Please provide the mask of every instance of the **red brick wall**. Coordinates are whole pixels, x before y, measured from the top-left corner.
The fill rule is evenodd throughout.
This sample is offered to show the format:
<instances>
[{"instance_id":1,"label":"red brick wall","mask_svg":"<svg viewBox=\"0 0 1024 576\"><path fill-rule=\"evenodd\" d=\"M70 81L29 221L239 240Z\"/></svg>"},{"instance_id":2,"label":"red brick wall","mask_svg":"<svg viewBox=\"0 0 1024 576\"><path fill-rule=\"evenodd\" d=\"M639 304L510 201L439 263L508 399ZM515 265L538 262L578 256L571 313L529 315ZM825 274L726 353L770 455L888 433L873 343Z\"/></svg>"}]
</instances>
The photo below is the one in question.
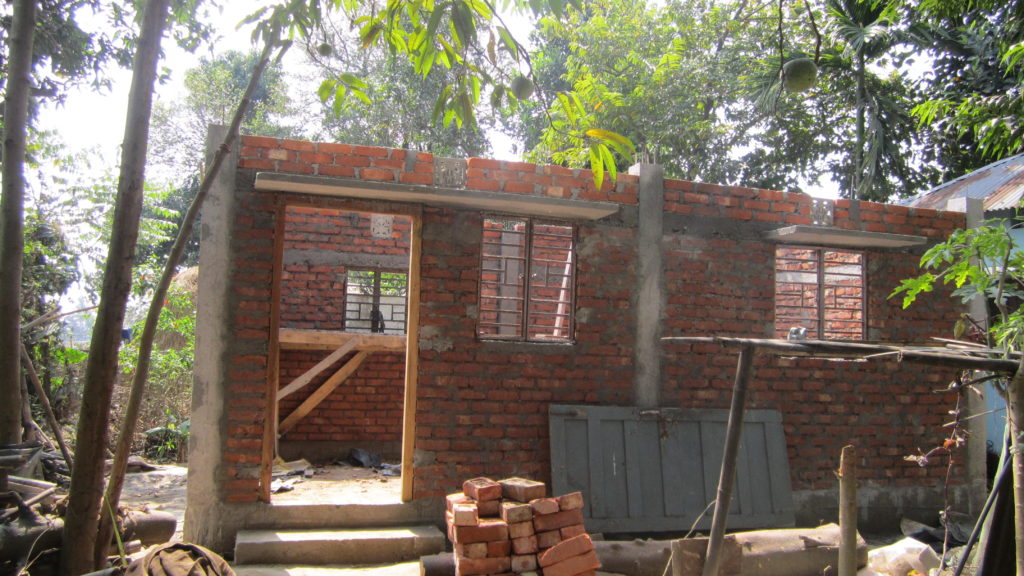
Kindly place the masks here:
<instances>
[{"instance_id":1,"label":"red brick wall","mask_svg":"<svg viewBox=\"0 0 1024 576\"><path fill-rule=\"evenodd\" d=\"M290 205L285 208L284 248L285 258L282 275L281 328L345 331L345 273L350 269L343 264L353 255L382 255L409 258L411 223L409 217L397 216L392 222L390 236L372 235L370 214L321 206ZM337 456L344 456L348 447L392 445L388 452L392 455L400 452L404 382L404 354L373 353L343 384L336 389L294 428L282 436L281 440L300 447L309 442L330 442L338 445ZM320 361L328 351L314 353L292 350L281 350L279 386L283 387ZM300 390L285 398L279 405L279 419L284 419L343 364L339 361ZM355 266L356 270L370 266Z\"/></svg>"},{"instance_id":2,"label":"red brick wall","mask_svg":"<svg viewBox=\"0 0 1024 576\"><path fill-rule=\"evenodd\" d=\"M394 445L391 455L398 454L401 439L404 384L404 355L378 352L369 355L357 371L281 439L287 442L332 442L345 447L369 446L390 443ZM290 350L282 352L280 371L282 385L296 378L323 359L326 353ZM328 376L340 368L343 363L339 361L301 390L280 401L280 414L282 418L291 412L326 380ZM339 449L336 456L343 457L348 451Z\"/></svg>"},{"instance_id":3,"label":"red brick wall","mask_svg":"<svg viewBox=\"0 0 1024 576\"><path fill-rule=\"evenodd\" d=\"M615 217L579 225L575 343L570 345L482 342L475 338L482 216L478 212L424 207L421 279L420 347L414 497L437 497L455 490L460 479L480 475L517 475L550 480L547 411L551 403L632 405L637 229L628 217ZM781 409L787 437L794 490L832 488L840 447L852 441L866 448L860 474L864 483L885 486L939 481L946 471L940 464L921 469L901 457L940 443L947 398L931 392L946 385L950 373L911 365L761 357L756 360L751 406ZM664 264L668 301L663 317L663 336L773 336L773 245L762 240L761 231L787 224L810 224L810 197L799 194L667 180ZM407 160L406 151L247 137L241 152L240 181L251 181L256 169L416 184L432 183L432 157L426 153ZM919 254L901 251L867 251L868 333L871 340L920 341L946 332L958 312L955 302L940 293L907 312L886 298L899 279L914 275ZM470 158L467 173L467 189L617 202L626 213L637 203L637 178L625 175L596 191L588 171ZM692 407L728 407L737 355L715 345L665 344L662 405ZM941 237L962 224L962 215L864 203L860 204L861 230ZM253 402L233 410L232 417L259 421L264 357L251 353L232 389ZM265 335L266 290L242 285L241 304L256 307L235 320L237 329L257 340ZM249 192L235 230L261 236L272 231L269 196ZM230 448L229 461L258 462L258 428ZM267 252L240 244L239 267L251 274L250 258L262 265ZM253 481L232 481L229 497L244 500L256 493ZM839 228L854 228L846 201L838 201L834 218Z\"/></svg>"}]
</instances>

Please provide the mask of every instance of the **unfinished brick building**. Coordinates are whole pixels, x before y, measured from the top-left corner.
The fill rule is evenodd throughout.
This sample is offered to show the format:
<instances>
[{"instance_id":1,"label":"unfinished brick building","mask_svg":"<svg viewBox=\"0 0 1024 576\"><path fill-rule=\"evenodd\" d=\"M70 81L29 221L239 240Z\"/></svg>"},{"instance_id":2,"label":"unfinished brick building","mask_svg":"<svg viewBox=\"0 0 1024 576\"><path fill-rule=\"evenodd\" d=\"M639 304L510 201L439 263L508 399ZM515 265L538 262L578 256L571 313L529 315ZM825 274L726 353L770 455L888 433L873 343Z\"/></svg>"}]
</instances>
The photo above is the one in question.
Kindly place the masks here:
<instances>
[{"instance_id":1,"label":"unfinished brick building","mask_svg":"<svg viewBox=\"0 0 1024 576\"><path fill-rule=\"evenodd\" d=\"M402 460L402 498L423 522L443 522L443 499L467 478L520 476L550 483L559 491L584 490L592 531L686 530L703 511L717 479L716 454L735 375L736 355L716 344L663 341L670 336L783 337L800 326L813 338L923 343L948 331L961 311L947 294L930 295L927 303L905 310L887 296L901 279L915 275L922 250L964 223L962 214L863 202L819 202L801 194L664 179L658 165L640 165L597 191L587 170L482 159L448 160L420 152L245 136L220 177L203 214L199 321L186 539L225 552L241 527L272 524L290 513L273 504L268 484L273 457L335 458L359 446ZM861 449L861 514L864 525L892 525L903 513L931 519L941 507L945 461L919 466L903 458L941 444L952 398L941 393L952 373L896 363L757 356L749 399L751 431L740 472L737 512L753 519L750 526L835 519L835 472L841 447L852 442ZM967 510L978 487L959 465L954 504ZM975 472L985 449L974 445L966 461Z\"/></svg>"}]
</instances>

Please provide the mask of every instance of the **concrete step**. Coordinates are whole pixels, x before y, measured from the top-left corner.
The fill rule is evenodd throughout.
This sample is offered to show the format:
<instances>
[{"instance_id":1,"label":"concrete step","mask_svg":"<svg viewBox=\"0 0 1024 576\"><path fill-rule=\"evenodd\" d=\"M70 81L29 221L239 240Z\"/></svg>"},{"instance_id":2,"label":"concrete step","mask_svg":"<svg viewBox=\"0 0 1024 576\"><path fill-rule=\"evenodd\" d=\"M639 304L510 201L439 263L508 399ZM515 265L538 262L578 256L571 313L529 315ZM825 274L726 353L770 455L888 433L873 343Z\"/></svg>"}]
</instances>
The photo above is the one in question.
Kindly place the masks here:
<instances>
[{"instance_id":1,"label":"concrete step","mask_svg":"<svg viewBox=\"0 0 1024 576\"><path fill-rule=\"evenodd\" d=\"M241 565L233 566L236 576L420 576L420 566L418 562L408 562L399 564L351 567L335 566L297 566L275 565Z\"/></svg>"},{"instance_id":2,"label":"concrete step","mask_svg":"<svg viewBox=\"0 0 1024 576\"><path fill-rule=\"evenodd\" d=\"M240 531L236 538L234 565L268 564L273 565L318 566L330 565L347 566L402 563L417 560L422 556L434 554L443 551L445 546L445 537L435 526L415 526L411 527L344 530L254 530Z\"/></svg>"}]
</instances>

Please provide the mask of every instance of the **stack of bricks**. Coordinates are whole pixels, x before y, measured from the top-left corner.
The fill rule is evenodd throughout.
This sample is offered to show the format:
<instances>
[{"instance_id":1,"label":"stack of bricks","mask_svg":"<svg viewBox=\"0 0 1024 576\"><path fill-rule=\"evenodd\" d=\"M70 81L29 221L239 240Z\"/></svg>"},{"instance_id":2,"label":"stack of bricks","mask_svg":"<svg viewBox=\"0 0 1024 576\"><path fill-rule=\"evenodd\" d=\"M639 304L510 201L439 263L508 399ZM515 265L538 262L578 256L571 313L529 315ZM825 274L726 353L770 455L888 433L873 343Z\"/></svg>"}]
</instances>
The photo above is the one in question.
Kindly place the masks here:
<instances>
[{"instance_id":1,"label":"stack of bricks","mask_svg":"<svg viewBox=\"0 0 1024 576\"><path fill-rule=\"evenodd\" d=\"M446 524L449 538L454 544L457 576L509 575L516 574L531 576L593 576L600 565L591 539L584 528L582 510L584 502L580 491L553 498L546 497L546 487L543 483L520 478L509 478L498 482L485 478L476 478L463 483L463 492L447 496Z\"/></svg>"}]
</instances>

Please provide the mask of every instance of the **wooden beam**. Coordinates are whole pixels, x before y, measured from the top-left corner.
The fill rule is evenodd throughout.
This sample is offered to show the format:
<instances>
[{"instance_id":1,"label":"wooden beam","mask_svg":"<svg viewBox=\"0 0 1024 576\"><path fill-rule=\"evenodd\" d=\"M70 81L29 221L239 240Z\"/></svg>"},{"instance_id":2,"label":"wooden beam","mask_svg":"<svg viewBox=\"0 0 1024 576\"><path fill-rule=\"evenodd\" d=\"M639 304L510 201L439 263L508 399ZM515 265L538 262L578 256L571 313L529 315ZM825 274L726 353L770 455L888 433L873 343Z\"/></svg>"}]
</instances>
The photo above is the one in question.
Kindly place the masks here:
<instances>
[{"instance_id":1,"label":"wooden beam","mask_svg":"<svg viewBox=\"0 0 1024 576\"><path fill-rule=\"evenodd\" d=\"M358 346L359 339L350 339L313 367L284 387L279 389L276 396L278 403L282 399L307 385L314 378L322 372L341 359Z\"/></svg>"},{"instance_id":2,"label":"wooden beam","mask_svg":"<svg viewBox=\"0 0 1024 576\"><path fill-rule=\"evenodd\" d=\"M284 350L334 350L352 340L358 341L355 350L401 352L405 350L406 344L406 335L364 334L331 331L282 328L279 332L280 347Z\"/></svg>"},{"instance_id":3,"label":"wooden beam","mask_svg":"<svg viewBox=\"0 0 1024 576\"><path fill-rule=\"evenodd\" d=\"M332 392L359 367L369 354L365 351L360 351L325 382L282 421L278 428L278 433L283 436L322 402Z\"/></svg>"},{"instance_id":4,"label":"wooden beam","mask_svg":"<svg viewBox=\"0 0 1024 576\"><path fill-rule=\"evenodd\" d=\"M420 311L420 279L422 244L422 215L418 214L413 217L410 251L410 265L408 274L407 303L407 323L406 362L401 457L401 498L403 502L413 501L414 454L416 431L417 392L418 380L418 340Z\"/></svg>"},{"instance_id":5,"label":"wooden beam","mask_svg":"<svg viewBox=\"0 0 1024 576\"><path fill-rule=\"evenodd\" d=\"M752 344L741 347L738 362L726 432L726 438L714 511L702 576L718 576L721 560L727 520L731 504L732 492L736 472L746 401L746 395L752 372L752 364L756 349Z\"/></svg>"},{"instance_id":6,"label":"wooden beam","mask_svg":"<svg viewBox=\"0 0 1024 576\"><path fill-rule=\"evenodd\" d=\"M267 368L261 457L259 477L260 481L258 497L260 501L269 503L271 499L271 491L273 464L277 446L278 403L276 397L280 379L280 352L279 337L285 225L286 215L286 205L282 200L278 200L275 218L274 243L272 262L272 271L269 320L270 318Z\"/></svg>"}]
</instances>

